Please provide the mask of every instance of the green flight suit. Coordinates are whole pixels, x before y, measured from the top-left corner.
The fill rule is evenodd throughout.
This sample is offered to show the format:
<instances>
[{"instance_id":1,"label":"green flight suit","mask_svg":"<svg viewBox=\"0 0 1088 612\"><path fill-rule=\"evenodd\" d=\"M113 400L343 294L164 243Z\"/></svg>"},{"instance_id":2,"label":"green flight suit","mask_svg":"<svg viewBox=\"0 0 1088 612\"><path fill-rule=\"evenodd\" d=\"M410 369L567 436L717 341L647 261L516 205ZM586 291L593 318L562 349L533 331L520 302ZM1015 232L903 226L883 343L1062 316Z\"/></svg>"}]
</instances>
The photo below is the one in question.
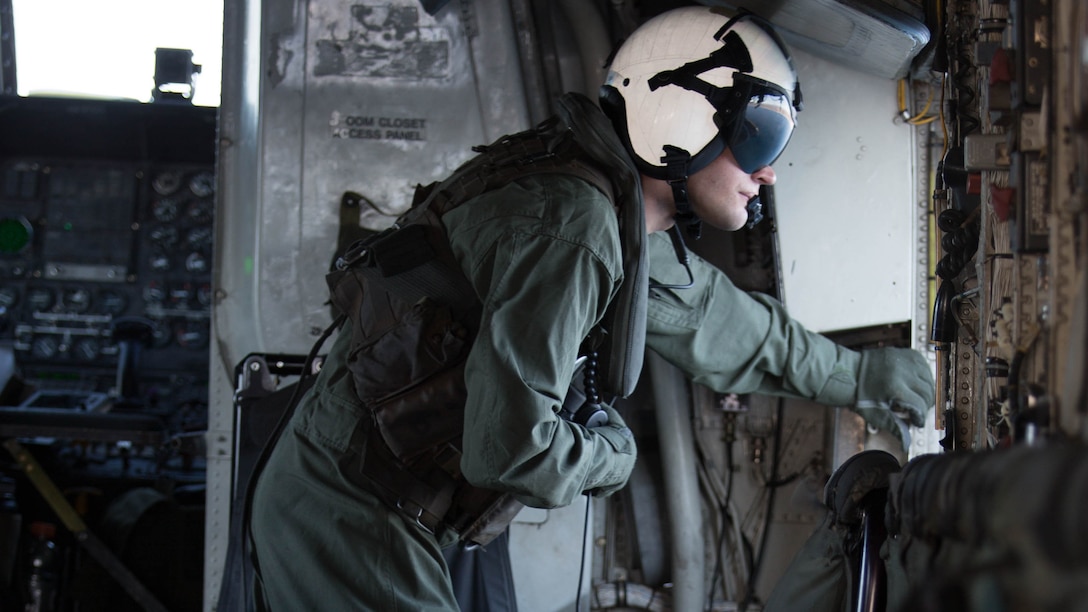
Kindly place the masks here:
<instances>
[{"instance_id":1,"label":"green flight suit","mask_svg":"<svg viewBox=\"0 0 1088 612\"><path fill-rule=\"evenodd\" d=\"M609 492L625 485L635 460L635 442L617 412L610 410L610 425L589 430L556 417L574 372L579 345L603 314L623 280L616 214L609 200L589 184L567 176L530 177L464 204L443 216L452 248L484 304L480 330L466 362L467 399L462 470L472 484L511 491L521 502L538 507L562 507L586 491ZM252 529L264 595L272 610L457 610L440 546L453 542L451 534L431 534L408 522L358 483L358 458L366 438L358 433L369 418L354 400L351 378L344 361L351 333L341 331L313 388L305 395L258 481L253 504Z\"/></svg>"}]
</instances>

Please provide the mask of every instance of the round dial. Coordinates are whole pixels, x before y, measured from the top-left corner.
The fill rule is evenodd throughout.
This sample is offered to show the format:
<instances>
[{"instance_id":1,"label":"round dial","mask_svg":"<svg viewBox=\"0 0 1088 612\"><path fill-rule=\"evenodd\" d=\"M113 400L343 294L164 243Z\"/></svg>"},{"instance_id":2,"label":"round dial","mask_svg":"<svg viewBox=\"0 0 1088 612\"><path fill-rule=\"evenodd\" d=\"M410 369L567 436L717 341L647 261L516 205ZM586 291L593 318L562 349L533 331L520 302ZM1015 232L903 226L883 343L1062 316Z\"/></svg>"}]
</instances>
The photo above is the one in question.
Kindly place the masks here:
<instances>
[{"instance_id":1,"label":"round dial","mask_svg":"<svg viewBox=\"0 0 1088 612\"><path fill-rule=\"evenodd\" d=\"M99 340L95 338L82 338L75 342L72 349L73 355L77 360L85 362L93 362L99 355L101 349Z\"/></svg>"},{"instance_id":2,"label":"round dial","mask_svg":"<svg viewBox=\"0 0 1088 612\"><path fill-rule=\"evenodd\" d=\"M168 298L170 304L175 307L187 308L190 301L193 295L193 289L191 284L187 283L183 283L169 287Z\"/></svg>"},{"instance_id":3,"label":"round dial","mask_svg":"<svg viewBox=\"0 0 1088 612\"><path fill-rule=\"evenodd\" d=\"M192 193L198 197L203 198L211 196L214 192L215 187L214 176L211 172L200 172L193 176L189 182L189 186Z\"/></svg>"},{"instance_id":4,"label":"round dial","mask_svg":"<svg viewBox=\"0 0 1088 612\"><path fill-rule=\"evenodd\" d=\"M144 301L149 303L160 304L166 299L166 290L158 283L153 281L146 286L143 290L142 295Z\"/></svg>"},{"instance_id":5,"label":"round dial","mask_svg":"<svg viewBox=\"0 0 1088 612\"><path fill-rule=\"evenodd\" d=\"M170 258L166 255L162 253L156 253L151 255L149 262L151 269L157 272L164 272L170 270Z\"/></svg>"},{"instance_id":6,"label":"round dial","mask_svg":"<svg viewBox=\"0 0 1088 612\"><path fill-rule=\"evenodd\" d=\"M201 249L211 244L212 240L212 227L204 226L192 228L187 234L186 239L191 247L195 249Z\"/></svg>"},{"instance_id":7,"label":"round dial","mask_svg":"<svg viewBox=\"0 0 1088 612\"><path fill-rule=\"evenodd\" d=\"M164 195L168 195L175 192L180 187L182 179L181 173L176 171L167 171L157 174L152 182L152 187L157 194Z\"/></svg>"},{"instance_id":8,"label":"round dial","mask_svg":"<svg viewBox=\"0 0 1088 612\"><path fill-rule=\"evenodd\" d=\"M206 257L202 254L198 252L193 252L185 259L185 266L186 270L192 273L204 273L208 271L208 262Z\"/></svg>"},{"instance_id":9,"label":"round dial","mask_svg":"<svg viewBox=\"0 0 1088 612\"><path fill-rule=\"evenodd\" d=\"M197 290L197 300L200 305L205 306L209 306L212 304L213 296L212 288L210 284L201 284Z\"/></svg>"},{"instance_id":10,"label":"round dial","mask_svg":"<svg viewBox=\"0 0 1088 612\"><path fill-rule=\"evenodd\" d=\"M87 312L91 304L91 295L89 291L83 288L69 288L62 291L61 301L64 308L67 311L79 314Z\"/></svg>"},{"instance_id":11,"label":"round dial","mask_svg":"<svg viewBox=\"0 0 1088 612\"><path fill-rule=\"evenodd\" d=\"M209 223L212 219L213 215L213 206L210 201L200 200L191 204L186 212L188 219L194 223L201 224Z\"/></svg>"},{"instance_id":12,"label":"round dial","mask_svg":"<svg viewBox=\"0 0 1088 612\"><path fill-rule=\"evenodd\" d=\"M153 327L152 334L152 346L155 348L165 348L171 344L173 337L172 331L168 325L162 321L156 321Z\"/></svg>"},{"instance_id":13,"label":"round dial","mask_svg":"<svg viewBox=\"0 0 1088 612\"><path fill-rule=\"evenodd\" d=\"M177 201L172 198L162 198L152 203L152 214L155 219L162 222L170 222L177 218L179 211Z\"/></svg>"},{"instance_id":14,"label":"round dial","mask_svg":"<svg viewBox=\"0 0 1088 612\"><path fill-rule=\"evenodd\" d=\"M0 307L7 309L12 308L18 301L18 291L14 287L7 286L3 287L0 287Z\"/></svg>"},{"instance_id":15,"label":"round dial","mask_svg":"<svg viewBox=\"0 0 1088 612\"><path fill-rule=\"evenodd\" d=\"M178 344L183 347L193 349L199 349L207 346L209 338L209 333L207 325L204 321L194 320L185 320L175 325L175 338Z\"/></svg>"},{"instance_id":16,"label":"round dial","mask_svg":"<svg viewBox=\"0 0 1088 612\"><path fill-rule=\"evenodd\" d=\"M177 243L179 236L178 230L175 227L166 225L159 225L151 229L148 235L151 241L155 244L165 248L171 247Z\"/></svg>"},{"instance_id":17,"label":"round dial","mask_svg":"<svg viewBox=\"0 0 1088 612\"><path fill-rule=\"evenodd\" d=\"M54 293L51 289L43 287L34 287L29 290L27 296L27 301L33 312L43 312L48 310L53 306L55 299Z\"/></svg>"},{"instance_id":18,"label":"round dial","mask_svg":"<svg viewBox=\"0 0 1088 612\"><path fill-rule=\"evenodd\" d=\"M59 340L54 336L46 335L37 337L31 343L31 357L38 359L50 359L57 355L59 348Z\"/></svg>"},{"instance_id":19,"label":"round dial","mask_svg":"<svg viewBox=\"0 0 1088 612\"><path fill-rule=\"evenodd\" d=\"M117 316L123 313L127 306L127 300L124 295L112 290L104 290L99 294L98 303L98 307L102 312L110 315Z\"/></svg>"}]
</instances>

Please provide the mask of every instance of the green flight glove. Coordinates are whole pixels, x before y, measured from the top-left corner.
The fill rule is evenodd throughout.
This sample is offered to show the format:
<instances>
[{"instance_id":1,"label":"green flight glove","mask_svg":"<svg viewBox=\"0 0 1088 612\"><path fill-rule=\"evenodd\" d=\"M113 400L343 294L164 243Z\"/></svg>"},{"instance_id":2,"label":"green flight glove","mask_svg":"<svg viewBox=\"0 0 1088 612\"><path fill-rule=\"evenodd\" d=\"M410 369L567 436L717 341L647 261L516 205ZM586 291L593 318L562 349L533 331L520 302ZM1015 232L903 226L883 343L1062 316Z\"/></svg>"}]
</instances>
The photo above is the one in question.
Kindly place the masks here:
<instances>
[{"instance_id":1,"label":"green flight glove","mask_svg":"<svg viewBox=\"0 0 1088 612\"><path fill-rule=\"evenodd\" d=\"M908 424L920 427L924 424L926 414L935 402L935 385L929 363L922 354L912 349L887 347L861 351L856 400L853 410L873 426L899 436L905 450L909 449L910 439Z\"/></svg>"},{"instance_id":2,"label":"green flight glove","mask_svg":"<svg viewBox=\"0 0 1088 612\"><path fill-rule=\"evenodd\" d=\"M601 404L608 416L608 424L591 429L601 435L612 445L616 452L612 470L607 479L611 483L594 488L591 492L595 497L603 497L608 496L624 487L633 469L637 456L637 451L634 437L618 411L606 404Z\"/></svg>"}]
</instances>

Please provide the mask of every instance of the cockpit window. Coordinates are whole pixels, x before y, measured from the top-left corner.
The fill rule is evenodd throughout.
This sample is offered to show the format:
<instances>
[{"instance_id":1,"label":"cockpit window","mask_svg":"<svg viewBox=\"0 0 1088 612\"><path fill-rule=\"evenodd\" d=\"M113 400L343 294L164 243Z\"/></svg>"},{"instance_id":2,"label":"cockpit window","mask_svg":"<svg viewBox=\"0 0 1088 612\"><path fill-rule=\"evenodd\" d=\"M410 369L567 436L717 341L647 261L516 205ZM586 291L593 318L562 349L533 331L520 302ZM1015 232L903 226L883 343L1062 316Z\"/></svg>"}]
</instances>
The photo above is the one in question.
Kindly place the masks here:
<instances>
[{"instance_id":1,"label":"cockpit window","mask_svg":"<svg viewBox=\"0 0 1088 612\"><path fill-rule=\"evenodd\" d=\"M200 106L219 106L222 54L223 0L13 0L17 94L22 96L45 95L124 99L149 103L156 88ZM156 87L156 51L159 47L169 52L158 54L160 71L168 70L170 83Z\"/></svg>"}]
</instances>

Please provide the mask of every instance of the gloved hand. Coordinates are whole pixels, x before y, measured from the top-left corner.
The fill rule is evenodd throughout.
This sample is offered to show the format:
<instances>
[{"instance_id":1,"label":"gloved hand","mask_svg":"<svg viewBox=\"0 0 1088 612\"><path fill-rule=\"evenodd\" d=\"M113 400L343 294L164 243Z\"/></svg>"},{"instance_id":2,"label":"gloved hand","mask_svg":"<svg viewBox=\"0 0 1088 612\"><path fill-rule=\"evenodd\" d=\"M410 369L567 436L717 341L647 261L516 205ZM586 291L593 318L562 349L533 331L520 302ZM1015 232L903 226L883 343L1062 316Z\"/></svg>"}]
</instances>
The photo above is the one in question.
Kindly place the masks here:
<instances>
[{"instance_id":1,"label":"gloved hand","mask_svg":"<svg viewBox=\"0 0 1088 612\"><path fill-rule=\"evenodd\" d=\"M853 410L865 419L867 423L899 436L905 450L909 449L910 439L908 424L919 427L924 424L926 414L935 402L935 385L928 361L917 351L905 348L884 347L862 351L858 375L857 394Z\"/></svg>"},{"instance_id":2,"label":"gloved hand","mask_svg":"<svg viewBox=\"0 0 1088 612\"><path fill-rule=\"evenodd\" d=\"M637 456L637 451L634 436L617 410L606 404L601 404L608 417L608 423L590 430L601 435L612 445L616 452L611 473L605 478L606 482L594 488L588 492L597 497L605 497L621 489L625 486L634 466Z\"/></svg>"}]
</instances>

